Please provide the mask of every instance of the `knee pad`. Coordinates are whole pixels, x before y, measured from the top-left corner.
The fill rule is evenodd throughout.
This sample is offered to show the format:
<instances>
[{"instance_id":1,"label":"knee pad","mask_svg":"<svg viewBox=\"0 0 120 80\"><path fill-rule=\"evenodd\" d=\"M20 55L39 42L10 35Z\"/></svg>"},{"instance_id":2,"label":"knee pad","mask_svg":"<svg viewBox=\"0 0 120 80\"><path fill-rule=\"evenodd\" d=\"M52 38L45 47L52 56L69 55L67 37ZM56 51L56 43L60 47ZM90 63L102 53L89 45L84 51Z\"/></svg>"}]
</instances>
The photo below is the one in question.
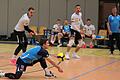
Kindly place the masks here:
<instances>
[{"instance_id":1,"label":"knee pad","mask_svg":"<svg viewBox=\"0 0 120 80\"><path fill-rule=\"evenodd\" d=\"M84 45L85 43L83 40L79 40L78 43L77 47L78 45L78 47L82 47L83 43Z\"/></svg>"},{"instance_id":2,"label":"knee pad","mask_svg":"<svg viewBox=\"0 0 120 80\"><path fill-rule=\"evenodd\" d=\"M69 46L71 47L74 43L74 39L70 39L68 44L66 45Z\"/></svg>"}]
</instances>

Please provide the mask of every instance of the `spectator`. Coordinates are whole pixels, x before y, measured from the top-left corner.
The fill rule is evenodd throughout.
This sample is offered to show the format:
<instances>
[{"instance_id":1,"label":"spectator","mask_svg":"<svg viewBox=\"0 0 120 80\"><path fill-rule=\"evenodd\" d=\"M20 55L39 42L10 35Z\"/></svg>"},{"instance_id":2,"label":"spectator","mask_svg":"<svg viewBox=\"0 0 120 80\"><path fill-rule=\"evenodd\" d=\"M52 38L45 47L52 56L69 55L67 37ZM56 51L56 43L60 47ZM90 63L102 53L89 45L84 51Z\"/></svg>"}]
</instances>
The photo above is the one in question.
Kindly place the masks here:
<instances>
[{"instance_id":1,"label":"spectator","mask_svg":"<svg viewBox=\"0 0 120 80\"><path fill-rule=\"evenodd\" d=\"M92 40L92 41L91 40L89 44L91 49L92 47L93 49L94 44L93 46L93 42L91 42L95 39L95 28L91 21L91 19L87 19L86 22L85 26L83 27L84 33L84 38L91 38Z\"/></svg>"},{"instance_id":2,"label":"spectator","mask_svg":"<svg viewBox=\"0 0 120 80\"><path fill-rule=\"evenodd\" d=\"M62 40L62 44L64 41L68 41L70 37L71 33L71 27L67 19L64 20L63 31L62 29L63 36L61 42ZM61 45L60 44L60 46L61 46Z\"/></svg>"},{"instance_id":3,"label":"spectator","mask_svg":"<svg viewBox=\"0 0 120 80\"><path fill-rule=\"evenodd\" d=\"M61 19L57 19L56 24L54 24L52 31L50 43L51 42L53 46L54 44L54 43L58 37L58 42L60 46L61 44L61 39L63 35L62 34L62 28L63 26L61 24Z\"/></svg>"}]
</instances>

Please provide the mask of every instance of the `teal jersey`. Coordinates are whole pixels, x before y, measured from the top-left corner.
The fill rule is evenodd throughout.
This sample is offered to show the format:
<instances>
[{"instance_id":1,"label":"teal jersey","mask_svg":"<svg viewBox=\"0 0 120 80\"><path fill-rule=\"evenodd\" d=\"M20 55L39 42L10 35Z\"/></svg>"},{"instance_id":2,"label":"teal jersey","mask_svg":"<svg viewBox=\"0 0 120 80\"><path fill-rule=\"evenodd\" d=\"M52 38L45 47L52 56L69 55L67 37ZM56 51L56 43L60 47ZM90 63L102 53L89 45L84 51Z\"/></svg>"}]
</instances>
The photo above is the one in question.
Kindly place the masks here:
<instances>
[{"instance_id":1,"label":"teal jersey","mask_svg":"<svg viewBox=\"0 0 120 80\"><path fill-rule=\"evenodd\" d=\"M108 21L110 25L110 29L112 32L113 33L120 33L120 16L119 15L115 16L111 15L108 17Z\"/></svg>"},{"instance_id":2,"label":"teal jersey","mask_svg":"<svg viewBox=\"0 0 120 80\"><path fill-rule=\"evenodd\" d=\"M32 64L33 62L42 58L45 58L49 56L48 51L44 49L40 46L36 46L36 47L30 49L21 55L20 57L23 62L28 64Z\"/></svg>"}]
</instances>

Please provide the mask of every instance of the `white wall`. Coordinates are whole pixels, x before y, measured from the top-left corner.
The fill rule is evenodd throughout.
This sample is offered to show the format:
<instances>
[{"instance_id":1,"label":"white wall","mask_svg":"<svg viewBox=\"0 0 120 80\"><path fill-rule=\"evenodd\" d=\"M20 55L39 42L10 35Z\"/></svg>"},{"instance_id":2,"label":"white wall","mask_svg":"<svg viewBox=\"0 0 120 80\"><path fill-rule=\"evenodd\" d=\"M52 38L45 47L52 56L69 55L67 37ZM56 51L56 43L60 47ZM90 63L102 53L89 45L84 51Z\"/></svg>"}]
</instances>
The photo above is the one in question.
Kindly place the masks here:
<instances>
[{"instance_id":1,"label":"white wall","mask_svg":"<svg viewBox=\"0 0 120 80\"><path fill-rule=\"evenodd\" d=\"M91 18L93 22L97 27L98 23L98 0L91 0L93 1L89 0L0 0L0 11L1 9L0 14L0 35L10 35L10 34L13 30L19 19L24 13L26 13L28 8L32 6L33 7L35 8L35 14L31 20L31 25L39 26L43 25L47 27L48 27L52 26L55 22L57 18L61 18L62 20L62 21L67 18L70 20L70 17L73 12L74 7L76 4L80 4L81 6L83 16L83 20L85 20L87 18Z\"/></svg>"}]
</instances>

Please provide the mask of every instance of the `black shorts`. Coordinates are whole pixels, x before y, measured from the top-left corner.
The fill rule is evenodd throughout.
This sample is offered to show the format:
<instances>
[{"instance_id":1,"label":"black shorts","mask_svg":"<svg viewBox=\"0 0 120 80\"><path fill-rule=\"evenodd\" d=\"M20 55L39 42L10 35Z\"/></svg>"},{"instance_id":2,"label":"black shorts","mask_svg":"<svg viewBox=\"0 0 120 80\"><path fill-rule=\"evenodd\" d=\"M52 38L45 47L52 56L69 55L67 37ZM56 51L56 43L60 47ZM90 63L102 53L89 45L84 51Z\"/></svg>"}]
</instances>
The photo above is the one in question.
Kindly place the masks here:
<instances>
[{"instance_id":1,"label":"black shorts","mask_svg":"<svg viewBox=\"0 0 120 80\"><path fill-rule=\"evenodd\" d=\"M78 40L82 39L80 32L79 32L75 30L71 29L71 36L75 36L75 44L78 44Z\"/></svg>"},{"instance_id":2,"label":"black shorts","mask_svg":"<svg viewBox=\"0 0 120 80\"><path fill-rule=\"evenodd\" d=\"M27 66L32 66L36 63L41 61L38 60L34 61L32 64L28 64L23 62L20 57L19 59L18 57L16 64L17 67L16 71L21 70L22 71L26 71Z\"/></svg>"},{"instance_id":3,"label":"black shorts","mask_svg":"<svg viewBox=\"0 0 120 80\"><path fill-rule=\"evenodd\" d=\"M63 37L69 37L71 35L69 34L63 34Z\"/></svg>"},{"instance_id":4,"label":"black shorts","mask_svg":"<svg viewBox=\"0 0 120 80\"><path fill-rule=\"evenodd\" d=\"M58 35L58 32L52 32L51 35Z\"/></svg>"},{"instance_id":5,"label":"black shorts","mask_svg":"<svg viewBox=\"0 0 120 80\"><path fill-rule=\"evenodd\" d=\"M28 41L27 37L26 36L25 31L18 31L14 30L14 34L15 34L19 43L23 43L21 42L27 43Z\"/></svg>"},{"instance_id":6,"label":"black shorts","mask_svg":"<svg viewBox=\"0 0 120 80\"><path fill-rule=\"evenodd\" d=\"M89 36L85 34L85 38L91 38L92 40L92 35Z\"/></svg>"},{"instance_id":7,"label":"black shorts","mask_svg":"<svg viewBox=\"0 0 120 80\"><path fill-rule=\"evenodd\" d=\"M26 71L27 65L28 64L26 64L19 58L18 57L16 64L17 67L16 72L20 70L21 71Z\"/></svg>"}]
</instances>

